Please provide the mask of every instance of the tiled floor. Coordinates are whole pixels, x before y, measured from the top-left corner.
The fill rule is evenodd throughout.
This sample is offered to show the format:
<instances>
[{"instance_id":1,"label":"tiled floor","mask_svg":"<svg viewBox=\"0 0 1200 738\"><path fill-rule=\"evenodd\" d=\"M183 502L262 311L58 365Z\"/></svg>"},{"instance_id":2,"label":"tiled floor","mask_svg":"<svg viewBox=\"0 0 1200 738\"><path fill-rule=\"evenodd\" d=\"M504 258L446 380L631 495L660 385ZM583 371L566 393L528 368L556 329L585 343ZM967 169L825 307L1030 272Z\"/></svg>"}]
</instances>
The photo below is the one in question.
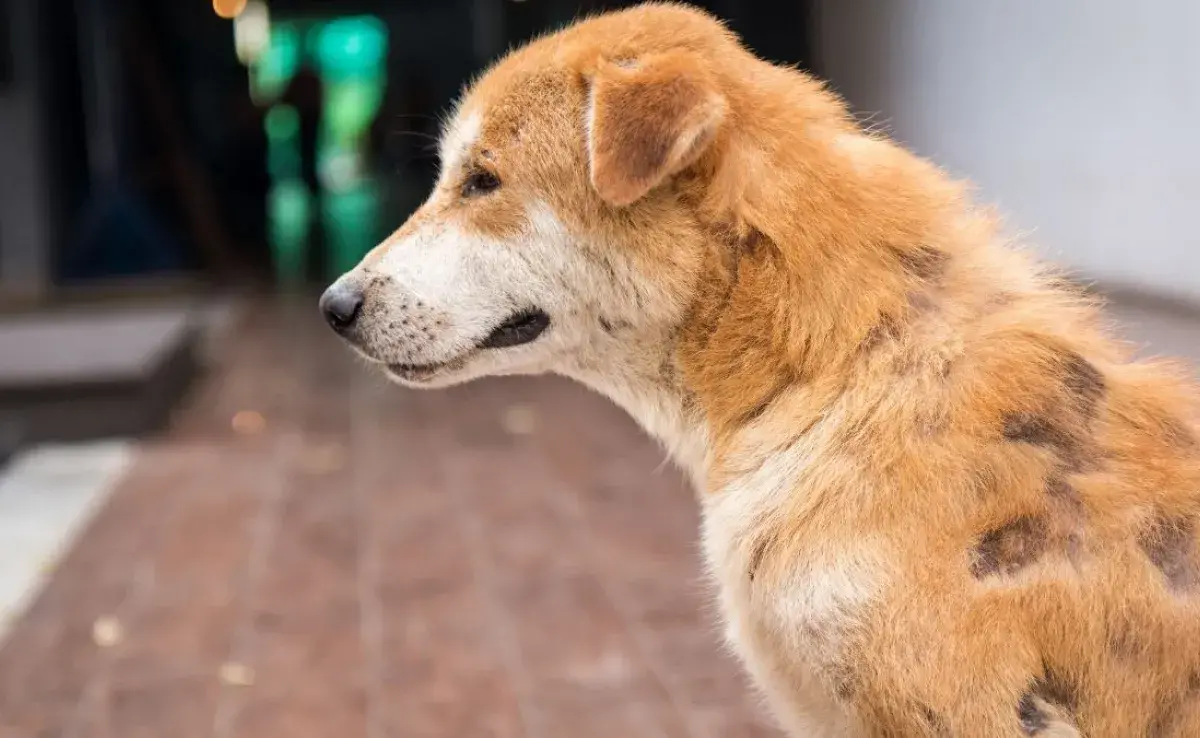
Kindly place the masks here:
<instances>
[{"instance_id":1,"label":"tiled floor","mask_svg":"<svg viewBox=\"0 0 1200 738\"><path fill-rule=\"evenodd\" d=\"M409 393L367 374L319 323L310 301L292 307L261 305L219 348L218 369L195 393L168 436L143 447L129 472L0 646L0 738L254 737L749 738L774 735L732 661L720 652L695 552L696 510L690 493L656 448L608 401L558 379L487 382L444 393Z\"/></svg>"}]
</instances>

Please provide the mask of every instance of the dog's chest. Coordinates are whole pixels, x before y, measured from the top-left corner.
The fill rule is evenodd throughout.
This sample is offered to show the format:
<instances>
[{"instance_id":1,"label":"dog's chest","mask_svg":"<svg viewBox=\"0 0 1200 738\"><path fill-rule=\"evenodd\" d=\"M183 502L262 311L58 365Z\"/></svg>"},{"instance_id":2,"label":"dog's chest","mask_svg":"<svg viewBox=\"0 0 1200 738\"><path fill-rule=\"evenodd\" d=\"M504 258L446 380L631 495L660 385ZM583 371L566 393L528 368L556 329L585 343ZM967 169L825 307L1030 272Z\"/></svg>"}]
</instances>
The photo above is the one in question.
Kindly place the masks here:
<instances>
[{"instance_id":1,"label":"dog's chest","mask_svg":"<svg viewBox=\"0 0 1200 738\"><path fill-rule=\"evenodd\" d=\"M841 543L813 541L773 540L774 577L754 577L764 545L763 537L772 535L761 522L776 512L786 478L755 479L750 477L705 500L703 542L706 563L718 587L720 609L725 620L727 638L773 706L780 720L793 734L811 736L843 736L856 734L857 724L845 698L849 663L847 635L882 587L882 568L879 553L865 540Z\"/></svg>"}]
</instances>

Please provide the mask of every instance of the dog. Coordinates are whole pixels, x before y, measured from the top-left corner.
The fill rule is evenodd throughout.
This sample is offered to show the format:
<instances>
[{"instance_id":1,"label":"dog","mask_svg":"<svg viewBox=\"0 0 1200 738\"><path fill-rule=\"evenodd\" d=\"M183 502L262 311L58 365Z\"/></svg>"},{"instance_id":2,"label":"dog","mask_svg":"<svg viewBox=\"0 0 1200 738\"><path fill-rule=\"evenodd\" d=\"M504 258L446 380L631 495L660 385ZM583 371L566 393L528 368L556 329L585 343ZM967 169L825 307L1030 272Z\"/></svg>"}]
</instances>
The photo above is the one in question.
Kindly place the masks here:
<instances>
[{"instance_id":1,"label":"dog","mask_svg":"<svg viewBox=\"0 0 1200 738\"><path fill-rule=\"evenodd\" d=\"M436 188L406 223L324 293L320 306L329 322L357 350L403 386L434 389L486 376L556 372L595 388L626 408L690 476L702 510L702 547L730 642L785 730L793 736L1199 736L1200 727L1200 455L1194 423L1197 396L1185 370L1167 362L1139 360L1107 334L1095 301L1006 240L996 217L939 169L855 122L840 99L805 73L760 61L715 18L682 5L648 4L584 20L508 54L469 88L444 129Z\"/></svg>"}]
</instances>

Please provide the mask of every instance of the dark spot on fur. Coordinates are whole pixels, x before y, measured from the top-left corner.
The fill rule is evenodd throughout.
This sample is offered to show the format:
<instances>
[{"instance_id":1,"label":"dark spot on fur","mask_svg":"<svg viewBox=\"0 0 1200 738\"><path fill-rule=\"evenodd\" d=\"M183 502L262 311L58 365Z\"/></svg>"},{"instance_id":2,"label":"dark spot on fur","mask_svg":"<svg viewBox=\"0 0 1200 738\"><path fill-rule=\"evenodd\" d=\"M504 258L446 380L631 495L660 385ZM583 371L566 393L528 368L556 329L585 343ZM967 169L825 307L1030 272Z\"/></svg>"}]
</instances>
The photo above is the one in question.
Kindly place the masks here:
<instances>
[{"instance_id":1,"label":"dark spot on fur","mask_svg":"<svg viewBox=\"0 0 1200 738\"><path fill-rule=\"evenodd\" d=\"M1095 414L1096 406L1106 391L1106 382L1100 371L1085 358L1074 352L1069 352L1065 355L1063 385L1072 397L1077 410L1084 418L1090 418Z\"/></svg>"},{"instance_id":2,"label":"dark spot on fur","mask_svg":"<svg viewBox=\"0 0 1200 738\"><path fill-rule=\"evenodd\" d=\"M659 377L663 386L674 388L679 394L682 409L686 414L695 411L698 403L695 393L682 382L675 361L675 347L678 337L673 335L667 342L668 349L664 353L658 367Z\"/></svg>"},{"instance_id":3,"label":"dark spot on fur","mask_svg":"<svg viewBox=\"0 0 1200 738\"><path fill-rule=\"evenodd\" d=\"M949 257L946 253L936 248L926 245L921 245L914 249L892 248L902 268L913 277L924 282L936 282L942 277L945 271Z\"/></svg>"},{"instance_id":4,"label":"dark spot on fur","mask_svg":"<svg viewBox=\"0 0 1200 738\"><path fill-rule=\"evenodd\" d=\"M1075 352L1067 351L1060 355L1061 379L1065 402L1047 408L1041 412L1014 412L1003 417L1003 437L1010 441L1026 443L1050 449L1058 455L1065 471L1081 471L1094 461L1095 447L1090 441L1092 420L1096 413L1097 406L1106 392L1106 383L1102 374L1091 363Z\"/></svg>"},{"instance_id":5,"label":"dark spot on fur","mask_svg":"<svg viewBox=\"0 0 1200 738\"><path fill-rule=\"evenodd\" d=\"M1065 471L1081 471L1091 463L1091 451L1083 442L1077 429L1070 426L1067 420L1053 419L1049 416L1029 413L1010 413L1003 418L1003 436L1006 440L1024 443L1049 449L1058 455Z\"/></svg>"},{"instance_id":6,"label":"dark spot on fur","mask_svg":"<svg viewBox=\"0 0 1200 738\"><path fill-rule=\"evenodd\" d=\"M732 276L732 282L736 282L739 264L741 257L751 255L760 255L764 249L773 243L769 237L756 227L750 226L740 228L734 223L718 223L709 227L712 237L727 246L724 254L726 267Z\"/></svg>"},{"instance_id":7,"label":"dark spot on fur","mask_svg":"<svg viewBox=\"0 0 1200 738\"><path fill-rule=\"evenodd\" d=\"M605 272L611 283L616 284L620 282L615 269L610 260L602 256L595 258L595 261Z\"/></svg>"},{"instance_id":8,"label":"dark spot on fur","mask_svg":"<svg viewBox=\"0 0 1200 738\"><path fill-rule=\"evenodd\" d=\"M753 582L761 565L769 544L768 540L763 538L756 541L748 561L748 579Z\"/></svg>"},{"instance_id":9,"label":"dark spot on fur","mask_svg":"<svg viewBox=\"0 0 1200 738\"><path fill-rule=\"evenodd\" d=\"M1200 561L1197 557L1194 520L1185 517L1160 515L1139 538L1139 543L1148 558L1163 574L1170 589L1176 592L1186 592L1196 589L1200 582Z\"/></svg>"},{"instance_id":10,"label":"dark spot on fur","mask_svg":"<svg viewBox=\"0 0 1200 738\"><path fill-rule=\"evenodd\" d=\"M879 322L870 329L860 345L860 349L864 352L869 352L873 350L886 340L897 340L900 335L900 328L898 323L892 315L887 313L880 313Z\"/></svg>"},{"instance_id":11,"label":"dark spot on fur","mask_svg":"<svg viewBox=\"0 0 1200 738\"><path fill-rule=\"evenodd\" d=\"M970 571L978 580L993 575L1011 576L1033 563L1045 552L1048 537L1046 521L1038 517L1022 516L1000 527L985 533L974 548Z\"/></svg>"},{"instance_id":12,"label":"dark spot on fur","mask_svg":"<svg viewBox=\"0 0 1200 738\"><path fill-rule=\"evenodd\" d=\"M664 353L658 367L659 378L668 386L675 386L678 378L674 357L674 349L673 347Z\"/></svg>"},{"instance_id":13,"label":"dark spot on fur","mask_svg":"<svg viewBox=\"0 0 1200 738\"><path fill-rule=\"evenodd\" d=\"M745 237L741 236L736 224L720 222L704 225L712 238L725 246L721 253L725 274L711 274L708 278L715 294L720 294L719 298L710 302L691 317L695 322L694 335L700 348L706 347L717 329L722 318L725 314L740 280L742 260L749 254L757 252L762 244L770 240L757 229L751 229Z\"/></svg>"},{"instance_id":14,"label":"dark spot on fur","mask_svg":"<svg viewBox=\"0 0 1200 738\"><path fill-rule=\"evenodd\" d=\"M1041 708L1032 692L1026 692L1019 701L1017 711L1021 727L1025 735L1032 736L1046 729L1049 725L1048 718Z\"/></svg>"},{"instance_id":15,"label":"dark spot on fur","mask_svg":"<svg viewBox=\"0 0 1200 738\"><path fill-rule=\"evenodd\" d=\"M1022 697L1017 706L1017 711L1020 724L1025 734L1033 736L1047 729L1056 716L1049 714L1046 708L1052 708L1063 717L1074 715L1078 710L1078 691L1075 686L1054 670L1044 665L1042 676L1036 678L1030 688Z\"/></svg>"},{"instance_id":16,"label":"dark spot on fur","mask_svg":"<svg viewBox=\"0 0 1200 738\"><path fill-rule=\"evenodd\" d=\"M1013 413L1005 416L1004 421L1003 435L1007 440L1041 446L1061 447L1074 445L1075 440L1071 434L1059 427L1047 417L1026 413Z\"/></svg>"},{"instance_id":17,"label":"dark spot on fur","mask_svg":"<svg viewBox=\"0 0 1200 738\"><path fill-rule=\"evenodd\" d=\"M681 407L684 412L689 414L695 412L699 404L695 393L690 390L685 388L682 393L681 402Z\"/></svg>"},{"instance_id":18,"label":"dark spot on fur","mask_svg":"<svg viewBox=\"0 0 1200 738\"><path fill-rule=\"evenodd\" d=\"M857 677L845 663L840 661L828 666L824 671L825 677L832 689L834 696L845 704L853 700L858 691Z\"/></svg>"},{"instance_id":19,"label":"dark spot on fur","mask_svg":"<svg viewBox=\"0 0 1200 738\"><path fill-rule=\"evenodd\" d=\"M601 315L599 322L603 330L610 335L614 335L633 328L633 324L627 321L619 320L613 321ZM673 337L669 343L673 346L675 345L675 340Z\"/></svg>"},{"instance_id":20,"label":"dark spot on fur","mask_svg":"<svg viewBox=\"0 0 1200 738\"><path fill-rule=\"evenodd\" d=\"M1048 496L1055 500L1060 501L1072 507L1077 507L1082 505L1079 499L1078 491L1064 478L1058 475L1053 475L1047 478L1045 485L1045 490Z\"/></svg>"},{"instance_id":21,"label":"dark spot on fur","mask_svg":"<svg viewBox=\"0 0 1200 738\"><path fill-rule=\"evenodd\" d=\"M770 240L762 231L755 227L739 228L737 224L726 222L714 223L709 228L710 232L715 239L726 245L728 250L737 254L749 254L757 251L764 246L770 244Z\"/></svg>"},{"instance_id":22,"label":"dark spot on fur","mask_svg":"<svg viewBox=\"0 0 1200 738\"><path fill-rule=\"evenodd\" d=\"M774 243L768 236L758 229L752 227L743 242L743 251L755 254L761 251L763 248L772 247Z\"/></svg>"},{"instance_id":23,"label":"dark spot on fur","mask_svg":"<svg viewBox=\"0 0 1200 738\"><path fill-rule=\"evenodd\" d=\"M1077 687L1056 670L1044 665L1043 670L1043 676L1035 683L1033 692L1047 702L1068 712L1073 713L1078 710L1079 702Z\"/></svg>"},{"instance_id":24,"label":"dark spot on fur","mask_svg":"<svg viewBox=\"0 0 1200 738\"><path fill-rule=\"evenodd\" d=\"M928 706L924 705L920 708L925 722L931 735L935 736L948 738L950 735L950 731L943 718Z\"/></svg>"}]
</instances>

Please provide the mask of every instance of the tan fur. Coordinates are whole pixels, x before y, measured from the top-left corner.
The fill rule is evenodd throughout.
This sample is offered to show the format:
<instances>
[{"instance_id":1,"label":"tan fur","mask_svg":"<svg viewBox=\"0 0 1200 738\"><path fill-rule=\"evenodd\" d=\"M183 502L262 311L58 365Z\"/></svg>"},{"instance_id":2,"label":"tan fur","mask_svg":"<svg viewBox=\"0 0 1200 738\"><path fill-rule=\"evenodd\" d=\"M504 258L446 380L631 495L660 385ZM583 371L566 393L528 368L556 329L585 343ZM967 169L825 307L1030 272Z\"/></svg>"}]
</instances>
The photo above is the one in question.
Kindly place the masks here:
<instances>
[{"instance_id":1,"label":"tan fur","mask_svg":"<svg viewBox=\"0 0 1200 738\"><path fill-rule=\"evenodd\" d=\"M852 123L840 101L803 73L763 63L709 16L679 6L650 5L587 20L511 53L472 87L449 127L439 188L408 224L345 279L372 285L360 350L380 361L425 350L418 337L389 333L410 259L450 231L510 250L516 274L531 273L531 295L562 303L547 337L511 356L487 353L457 362L436 383L447 384L490 373L559 371L611 395L665 443L696 480L704 513L704 549L734 646L789 732L798 736L1200 736L1200 459L1194 427L1195 391L1168 364L1137 362L1103 332L1089 302L1005 243L992 216L935 167ZM480 165L496 170L504 186L484 199L459 196L464 176ZM455 325L457 297L447 296L437 315Z\"/></svg>"}]
</instances>

